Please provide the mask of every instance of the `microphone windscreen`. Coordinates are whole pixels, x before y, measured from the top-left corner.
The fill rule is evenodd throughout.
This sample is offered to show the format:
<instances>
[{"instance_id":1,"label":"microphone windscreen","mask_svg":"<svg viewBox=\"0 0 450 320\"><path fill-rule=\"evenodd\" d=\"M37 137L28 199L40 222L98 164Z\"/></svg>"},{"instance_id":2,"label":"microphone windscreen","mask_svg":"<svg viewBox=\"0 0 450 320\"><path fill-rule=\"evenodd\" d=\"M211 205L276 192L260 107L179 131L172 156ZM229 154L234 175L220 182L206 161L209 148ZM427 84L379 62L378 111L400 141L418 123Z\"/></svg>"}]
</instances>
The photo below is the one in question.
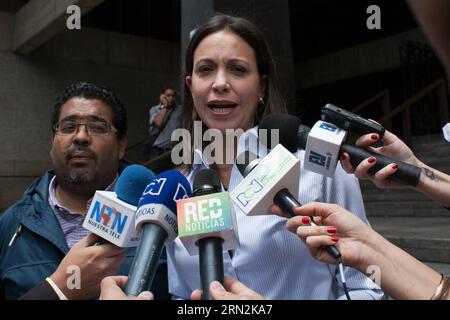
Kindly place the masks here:
<instances>
[{"instance_id":1,"label":"microphone windscreen","mask_svg":"<svg viewBox=\"0 0 450 320\"><path fill-rule=\"evenodd\" d=\"M269 115L262 119L259 125L259 129L271 130L278 129L279 131L279 143L283 145L287 149L291 152L296 152L298 148L297 137L296 133L298 129L301 124L301 120L297 117L292 115L279 113L281 114L273 114ZM272 135L268 133L267 136L268 137L266 146L268 149L272 149L276 146L274 142L270 139ZM260 142L264 143L267 141L262 141Z\"/></svg>"},{"instance_id":2,"label":"microphone windscreen","mask_svg":"<svg viewBox=\"0 0 450 320\"><path fill-rule=\"evenodd\" d=\"M118 198L123 201L134 206L137 206L140 198L145 189L149 183L153 180L155 176L153 172L149 169L143 166L134 164L125 168L119 177L116 183L115 192Z\"/></svg>"},{"instance_id":3,"label":"microphone windscreen","mask_svg":"<svg viewBox=\"0 0 450 320\"><path fill-rule=\"evenodd\" d=\"M194 196L199 196L212 193L221 192L221 183L219 178L216 172L212 169L202 169L197 172L194 178L193 183L193 192Z\"/></svg>"},{"instance_id":4,"label":"microphone windscreen","mask_svg":"<svg viewBox=\"0 0 450 320\"><path fill-rule=\"evenodd\" d=\"M147 204L159 204L165 206L174 213L176 213L176 200L191 197L192 195L191 188L189 183L185 176L176 170L169 170L161 173L153 179L142 194L138 204L138 209Z\"/></svg>"}]
</instances>

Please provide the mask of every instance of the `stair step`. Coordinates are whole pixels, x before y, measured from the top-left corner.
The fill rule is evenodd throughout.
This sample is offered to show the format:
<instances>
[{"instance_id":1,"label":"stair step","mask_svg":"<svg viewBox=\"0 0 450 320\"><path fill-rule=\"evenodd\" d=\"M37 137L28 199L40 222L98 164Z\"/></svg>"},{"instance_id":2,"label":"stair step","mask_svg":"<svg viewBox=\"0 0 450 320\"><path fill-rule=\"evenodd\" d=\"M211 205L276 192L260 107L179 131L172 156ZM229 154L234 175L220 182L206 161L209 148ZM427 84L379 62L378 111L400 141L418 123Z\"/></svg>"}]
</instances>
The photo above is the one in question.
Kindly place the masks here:
<instances>
[{"instance_id":1,"label":"stair step","mask_svg":"<svg viewBox=\"0 0 450 320\"><path fill-rule=\"evenodd\" d=\"M374 202L379 202L383 201L387 202L408 201L425 201L432 202L429 198L414 190L405 189L403 190L398 190L378 189L374 190L370 189L362 189L363 198L365 203Z\"/></svg>"},{"instance_id":2,"label":"stair step","mask_svg":"<svg viewBox=\"0 0 450 320\"><path fill-rule=\"evenodd\" d=\"M370 222L373 228L391 242L408 252L419 260L431 262L444 263L450 263L450 215L449 217L419 218L414 217L402 218L370 218Z\"/></svg>"},{"instance_id":3,"label":"stair step","mask_svg":"<svg viewBox=\"0 0 450 320\"><path fill-rule=\"evenodd\" d=\"M378 202L365 202L365 207L367 216L374 217L450 217L450 211L431 201L400 201L392 202L380 201ZM450 227L449 229L449 235L450 233Z\"/></svg>"},{"instance_id":4,"label":"stair step","mask_svg":"<svg viewBox=\"0 0 450 320\"><path fill-rule=\"evenodd\" d=\"M414 150L418 151L430 149L431 147L439 145L444 146L448 146L448 142L444 139L443 135L442 135L436 139L422 140L422 142L418 143L413 142L411 146Z\"/></svg>"},{"instance_id":5,"label":"stair step","mask_svg":"<svg viewBox=\"0 0 450 320\"><path fill-rule=\"evenodd\" d=\"M444 263L437 263L435 262L421 261L430 267L431 268L440 273L443 273L445 277L450 277L450 264Z\"/></svg>"},{"instance_id":6,"label":"stair step","mask_svg":"<svg viewBox=\"0 0 450 320\"><path fill-rule=\"evenodd\" d=\"M420 147L427 144L431 142L445 142L444 137L443 139L443 134L439 133L440 134L423 135L419 136L414 136L412 139L412 146L415 147Z\"/></svg>"}]
</instances>

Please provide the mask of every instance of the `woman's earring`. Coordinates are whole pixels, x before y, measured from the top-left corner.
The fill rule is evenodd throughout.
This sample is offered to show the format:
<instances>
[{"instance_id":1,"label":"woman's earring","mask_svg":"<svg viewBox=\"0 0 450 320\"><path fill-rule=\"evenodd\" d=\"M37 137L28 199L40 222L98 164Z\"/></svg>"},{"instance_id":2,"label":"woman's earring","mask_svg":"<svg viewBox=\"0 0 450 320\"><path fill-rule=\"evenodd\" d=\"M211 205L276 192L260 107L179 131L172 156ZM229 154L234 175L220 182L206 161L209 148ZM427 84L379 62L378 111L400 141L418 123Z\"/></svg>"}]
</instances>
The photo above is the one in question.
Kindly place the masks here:
<instances>
[{"instance_id":1,"label":"woman's earring","mask_svg":"<svg viewBox=\"0 0 450 320\"><path fill-rule=\"evenodd\" d=\"M259 103L264 106L265 104L263 97L259 97Z\"/></svg>"}]
</instances>

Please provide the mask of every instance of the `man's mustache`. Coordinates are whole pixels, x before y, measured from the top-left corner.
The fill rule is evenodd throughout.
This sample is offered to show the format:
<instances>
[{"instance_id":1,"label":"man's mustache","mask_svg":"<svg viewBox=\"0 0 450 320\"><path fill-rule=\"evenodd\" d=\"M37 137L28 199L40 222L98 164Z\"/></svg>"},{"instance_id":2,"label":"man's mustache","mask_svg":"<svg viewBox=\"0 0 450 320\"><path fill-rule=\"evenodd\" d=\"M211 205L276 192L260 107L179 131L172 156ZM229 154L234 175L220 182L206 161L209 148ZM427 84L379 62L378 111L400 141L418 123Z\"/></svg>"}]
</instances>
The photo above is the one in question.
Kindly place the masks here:
<instances>
[{"instance_id":1,"label":"man's mustache","mask_svg":"<svg viewBox=\"0 0 450 320\"><path fill-rule=\"evenodd\" d=\"M67 159L68 160L74 157L84 157L91 158L95 160L97 159L97 157L96 153L91 150L87 148L74 147L69 149L66 157Z\"/></svg>"}]
</instances>

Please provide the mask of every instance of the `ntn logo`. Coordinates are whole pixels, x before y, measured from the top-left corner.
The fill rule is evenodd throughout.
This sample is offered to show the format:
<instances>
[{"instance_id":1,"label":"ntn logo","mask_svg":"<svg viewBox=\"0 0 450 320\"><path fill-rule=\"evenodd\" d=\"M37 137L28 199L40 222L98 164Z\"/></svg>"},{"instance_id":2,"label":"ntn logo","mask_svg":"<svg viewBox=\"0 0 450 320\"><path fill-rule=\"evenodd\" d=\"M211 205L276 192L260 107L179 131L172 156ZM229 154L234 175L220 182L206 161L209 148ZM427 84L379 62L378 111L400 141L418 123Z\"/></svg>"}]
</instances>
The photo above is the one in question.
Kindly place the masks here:
<instances>
[{"instance_id":1,"label":"ntn logo","mask_svg":"<svg viewBox=\"0 0 450 320\"><path fill-rule=\"evenodd\" d=\"M101 203L100 201L96 201L90 215L90 219L95 219L96 222L101 223L105 226L117 231L118 233L122 233L126 223L128 217L115 208Z\"/></svg>"}]
</instances>

